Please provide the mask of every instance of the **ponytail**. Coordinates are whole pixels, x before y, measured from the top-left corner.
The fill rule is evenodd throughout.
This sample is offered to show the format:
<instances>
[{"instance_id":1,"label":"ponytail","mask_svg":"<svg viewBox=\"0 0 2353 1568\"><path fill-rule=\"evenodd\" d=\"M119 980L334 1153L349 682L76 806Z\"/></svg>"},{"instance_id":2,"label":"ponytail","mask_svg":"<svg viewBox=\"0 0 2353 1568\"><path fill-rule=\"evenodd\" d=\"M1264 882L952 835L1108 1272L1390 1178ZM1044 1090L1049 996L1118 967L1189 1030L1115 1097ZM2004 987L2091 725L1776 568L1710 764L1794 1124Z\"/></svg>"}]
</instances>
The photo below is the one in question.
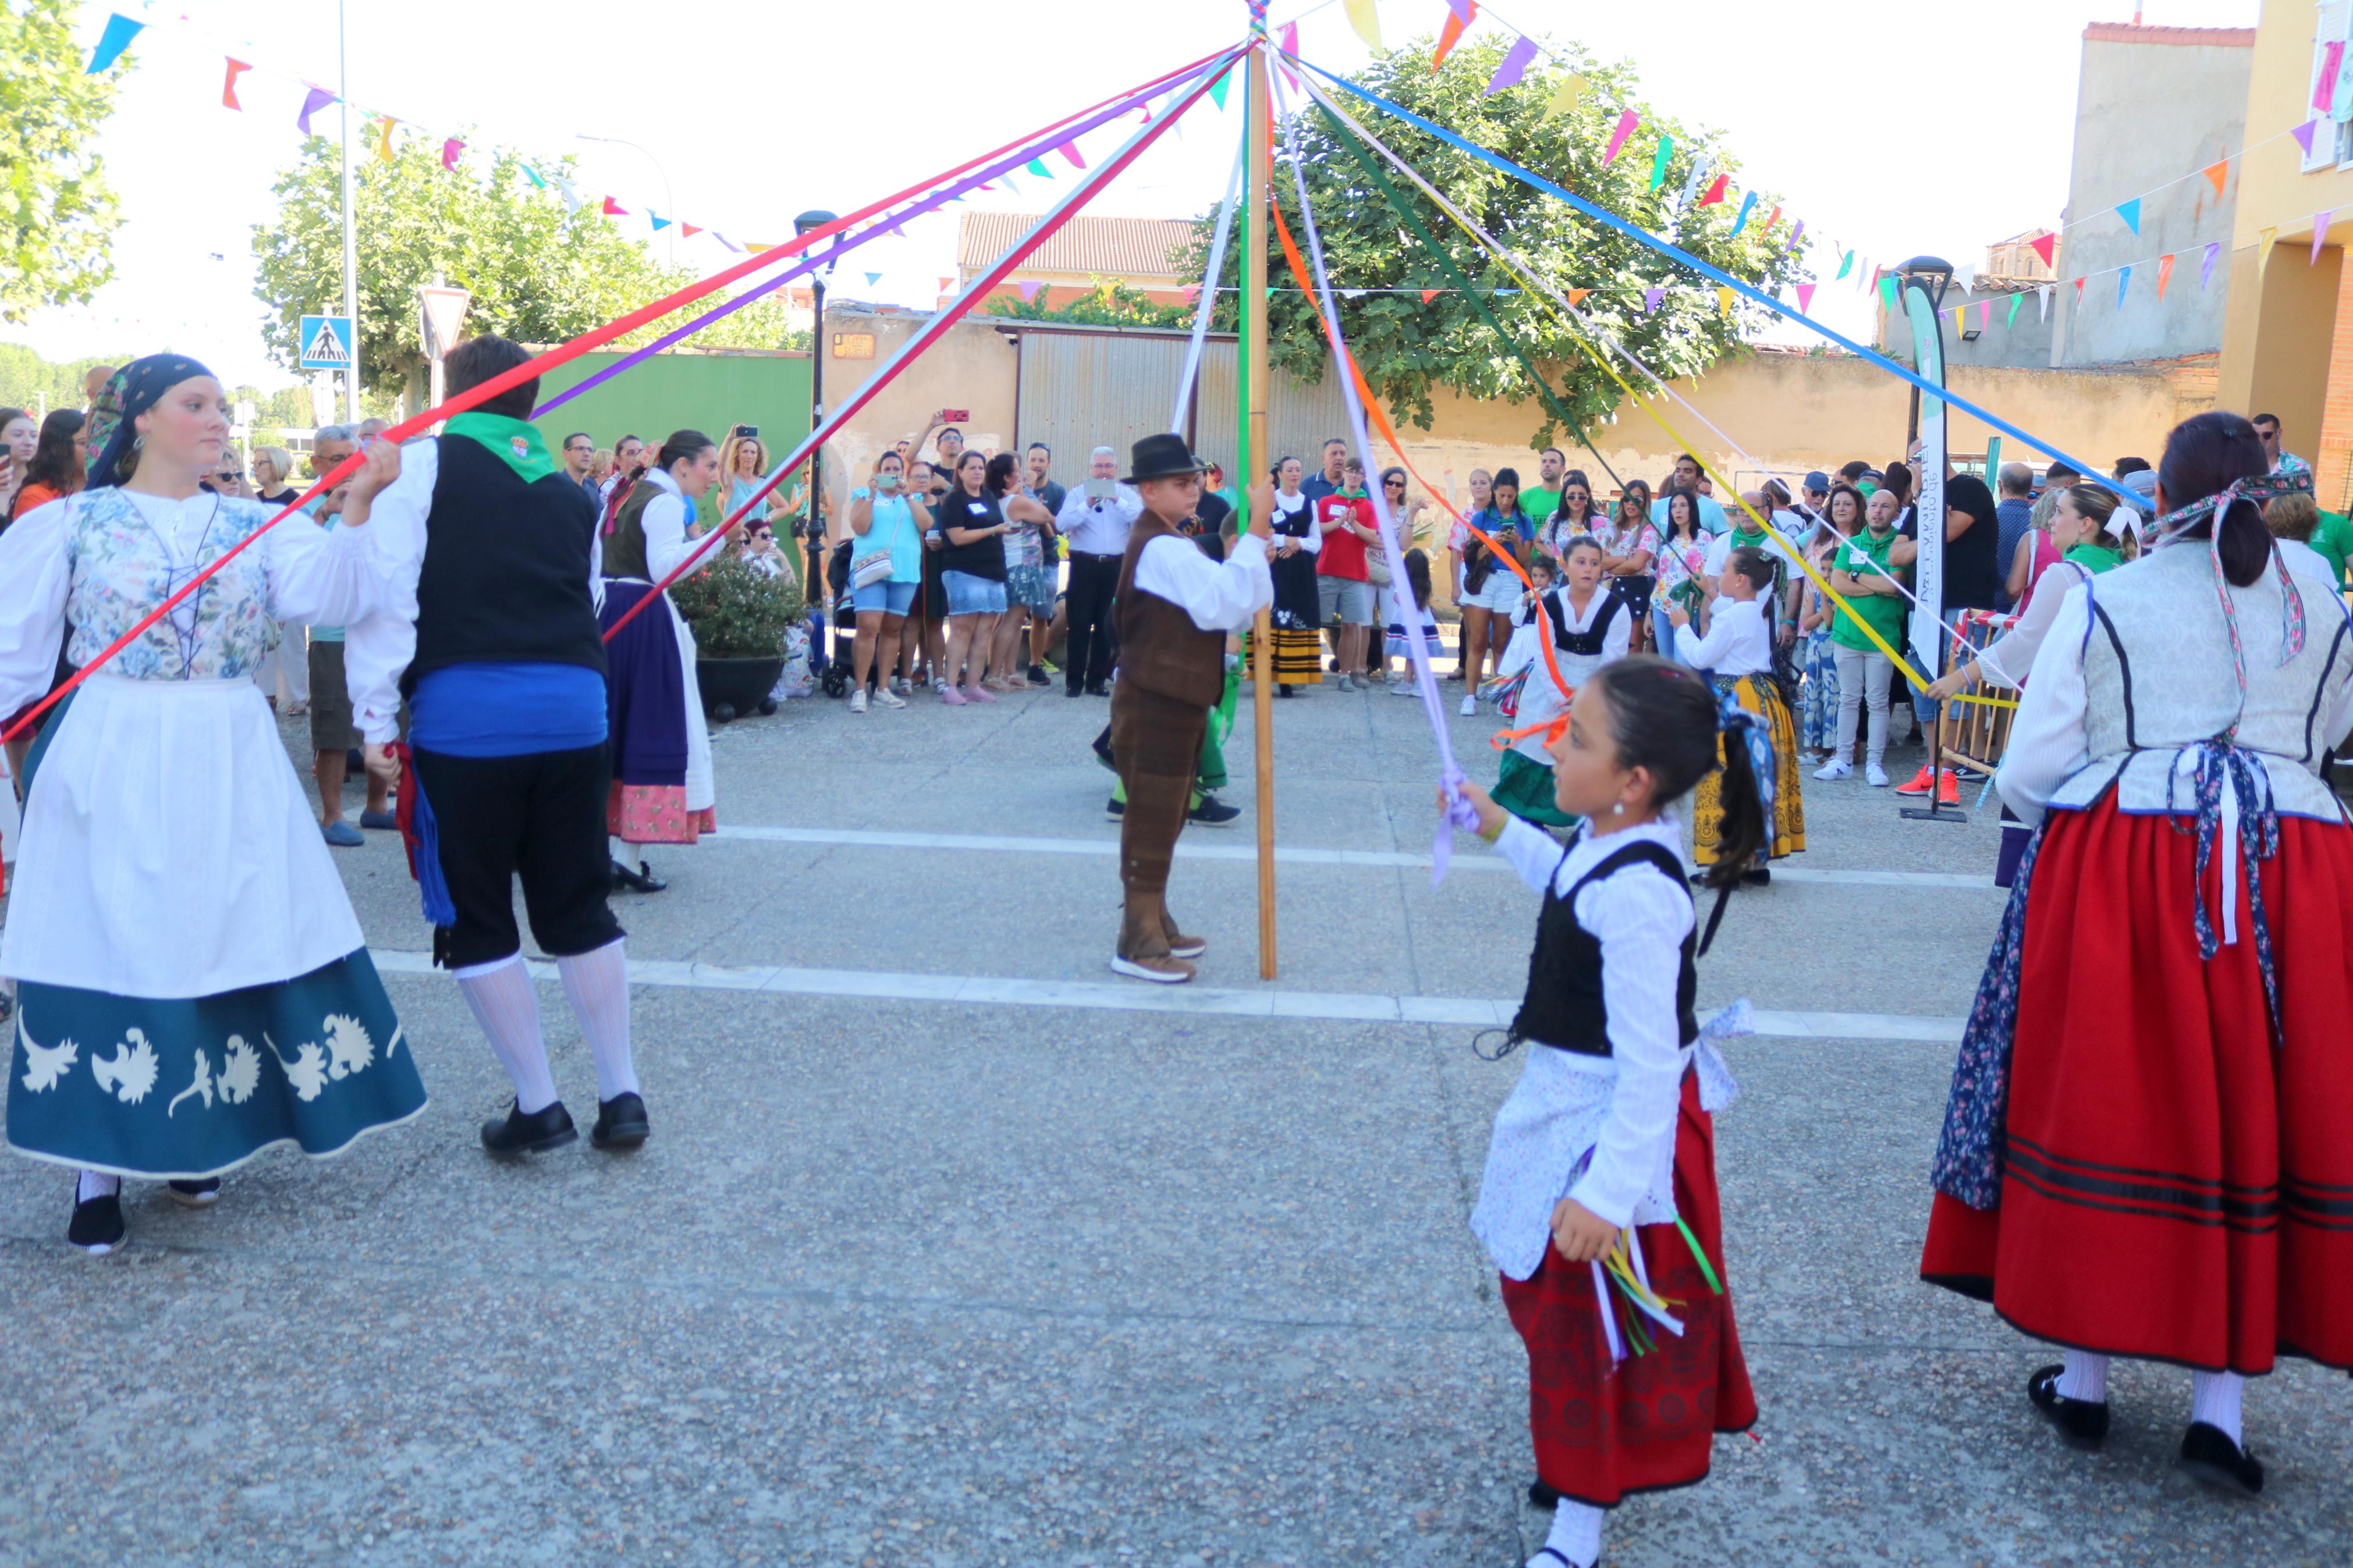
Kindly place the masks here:
<instances>
[{"instance_id":1,"label":"ponytail","mask_svg":"<svg viewBox=\"0 0 2353 1568\"><path fill-rule=\"evenodd\" d=\"M1739 735L1725 734L1722 746L1721 823L1717 844L1718 859L1704 872L1707 887L1722 889L1736 882L1752 860L1768 847L1768 826L1749 748Z\"/></svg>"},{"instance_id":2,"label":"ponytail","mask_svg":"<svg viewBox=\"0 0 2353 1568\"><path fill-rule=\"evenodd\" d=\"M1610 737L1621 769L1646 768L1652 777L1651 805L1661 809L1686 795L1710 772L1722 768L1718 859L1704 874L1704 884L1723 891L1736 884L1751 861L1768 847L1769 810L1757 769L1748 714L1741 710L1731 727L1723 726L1727 710L1706 682L1688 668L1653 656L1633 655L1606 664L1588 678L1609 707ZM1700 948L1704 952L1722 910L1721 900Z\"/></svg>"},{"instance_id":3,"label":"ponytail","mask_svg":"<svg viewBox=\"0 0 2353 1568\"><path fill-rule=\"evenodd\" d=\"M2238 414L2216 409L2184 421L2169 434L2159 469L2159 480L2168 507L2178 512L2216 495L2240 481L2267 474L2271 461L2252 423ZM2223 510L2222 515L2191 522L2178 537L2211 538L2223 575L2235 587L2254 583L2270 565L2274 545L2258 500L2238 496Z\"/></svg>"}]
</instances>

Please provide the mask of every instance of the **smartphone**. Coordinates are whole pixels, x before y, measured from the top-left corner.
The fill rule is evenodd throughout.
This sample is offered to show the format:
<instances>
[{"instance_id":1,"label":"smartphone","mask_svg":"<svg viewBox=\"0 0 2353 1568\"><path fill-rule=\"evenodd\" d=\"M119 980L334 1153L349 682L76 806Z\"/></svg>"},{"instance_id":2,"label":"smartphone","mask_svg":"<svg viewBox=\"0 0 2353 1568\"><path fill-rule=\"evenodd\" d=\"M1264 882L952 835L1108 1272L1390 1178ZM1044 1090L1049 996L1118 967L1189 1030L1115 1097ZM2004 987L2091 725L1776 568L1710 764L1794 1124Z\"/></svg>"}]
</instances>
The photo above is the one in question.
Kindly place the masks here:
<instances>
[{"instance_id":1,"label":"smartphone","mask_svg":"<svg viewBox=\"0 0 2353 1568\"><path fill-rule=\"evenodd\" d=\"M887 494L896 492L901 486L901 475L887 472L875 476L875 489Z\"/></svg>"},{"instance_id":2,"label":"smartphone","mask_svg":"<svg viewBox=\"0 0 2353 1568\"><path fill-rule=\"evenodd\" d=\"M1113 498L1118 490L1115 480L1091 478L1086 481L1085 493L1090 500L1103 500Z\"/></svg>"},{"instance_id":3,"label":"smartphone","mask_svg":"<svg viewBox=\"0 0 2353 1568\"><path fill-rule=\"evenodd\" d=\"M739 424L733 427L733 437L740 439L756 439L759 434L758 426L744 424Z\"/></svg>"}]
</instances>

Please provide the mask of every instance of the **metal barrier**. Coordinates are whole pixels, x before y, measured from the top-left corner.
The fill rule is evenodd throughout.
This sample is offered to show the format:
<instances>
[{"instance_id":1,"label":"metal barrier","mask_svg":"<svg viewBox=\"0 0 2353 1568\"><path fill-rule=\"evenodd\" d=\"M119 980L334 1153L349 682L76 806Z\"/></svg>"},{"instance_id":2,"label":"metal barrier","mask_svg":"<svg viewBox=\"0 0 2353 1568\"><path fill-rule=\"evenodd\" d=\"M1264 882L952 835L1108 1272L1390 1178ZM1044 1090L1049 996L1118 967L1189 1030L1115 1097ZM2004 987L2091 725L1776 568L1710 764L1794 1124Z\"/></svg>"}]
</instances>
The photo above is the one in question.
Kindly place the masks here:
<instances>
[{"instance_id":1,"label":"metal barrier","mask_svg":"<svg viewBox=\"0 0 2353 1568\"><path fill-rule=\"evenodd\" d=\"M1998 766L2006 749L2016 709L2013 702L1970 701L1955 704L1958 710L1957 733L1947 752L1989 775ZM2015 624L2017 616L1984 610L1968 609L1959 611L1958 627L1970 649L1981 650Z\"/></svg>"}]
</instances>

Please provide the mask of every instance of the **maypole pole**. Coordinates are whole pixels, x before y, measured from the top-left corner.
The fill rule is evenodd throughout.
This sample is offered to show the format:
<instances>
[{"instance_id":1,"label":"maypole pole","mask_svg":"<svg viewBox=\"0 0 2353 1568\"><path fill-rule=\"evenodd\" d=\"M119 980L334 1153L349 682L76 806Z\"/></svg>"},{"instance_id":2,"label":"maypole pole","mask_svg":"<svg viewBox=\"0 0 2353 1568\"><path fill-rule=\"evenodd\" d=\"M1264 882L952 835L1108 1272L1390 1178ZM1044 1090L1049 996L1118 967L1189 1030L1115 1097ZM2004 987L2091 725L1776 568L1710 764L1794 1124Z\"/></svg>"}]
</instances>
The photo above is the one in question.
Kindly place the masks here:
<instances>
[{"instance_id":1,"label":"maypole pole","mask_svg":"<svg viewBox=\"0 0 2353 1568\"><path fill-rule=\"evenodd\" d=\"M1248 499L1269 454L1267 416L1270 378L1267 311L1268 216L1271 145L1270 44L1267 32L1268 0L1247 0L1253 47L1248 54L1246 83L1248 135L1246 220L1243 238L1239 342L1247 403L1237 474L1246 526ZM1255 616L1252 639L1261 978L1273 980L1277 965L1274 847L1271 614L1263 608Z\"/></svg>"}]
</instances>

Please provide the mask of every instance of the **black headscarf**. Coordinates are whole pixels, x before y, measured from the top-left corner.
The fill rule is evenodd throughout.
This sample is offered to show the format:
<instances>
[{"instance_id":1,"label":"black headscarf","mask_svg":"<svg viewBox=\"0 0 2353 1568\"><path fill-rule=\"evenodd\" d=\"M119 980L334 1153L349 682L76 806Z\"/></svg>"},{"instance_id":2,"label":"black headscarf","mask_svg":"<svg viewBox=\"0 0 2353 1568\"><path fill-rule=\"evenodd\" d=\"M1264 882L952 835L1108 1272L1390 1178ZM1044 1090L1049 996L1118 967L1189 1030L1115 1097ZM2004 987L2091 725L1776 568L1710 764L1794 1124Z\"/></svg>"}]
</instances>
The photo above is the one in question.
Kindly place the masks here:
<instances>
[{"instance_id":1,"label":"black headscarf","mask_svg":"<svg viewBox=\"0 0 2353 1568\"><path fill-rule=\"evenodd\" d=\"M138 441L134 419L153 406L171 387L192 378L211 376L208 368L186 356L166 353L141 357L117 371L93 403L88 445L101 449L90 467L87 488L90 489L121 485L129 475L122 463Z\"/></svg>"}]
</instances>

